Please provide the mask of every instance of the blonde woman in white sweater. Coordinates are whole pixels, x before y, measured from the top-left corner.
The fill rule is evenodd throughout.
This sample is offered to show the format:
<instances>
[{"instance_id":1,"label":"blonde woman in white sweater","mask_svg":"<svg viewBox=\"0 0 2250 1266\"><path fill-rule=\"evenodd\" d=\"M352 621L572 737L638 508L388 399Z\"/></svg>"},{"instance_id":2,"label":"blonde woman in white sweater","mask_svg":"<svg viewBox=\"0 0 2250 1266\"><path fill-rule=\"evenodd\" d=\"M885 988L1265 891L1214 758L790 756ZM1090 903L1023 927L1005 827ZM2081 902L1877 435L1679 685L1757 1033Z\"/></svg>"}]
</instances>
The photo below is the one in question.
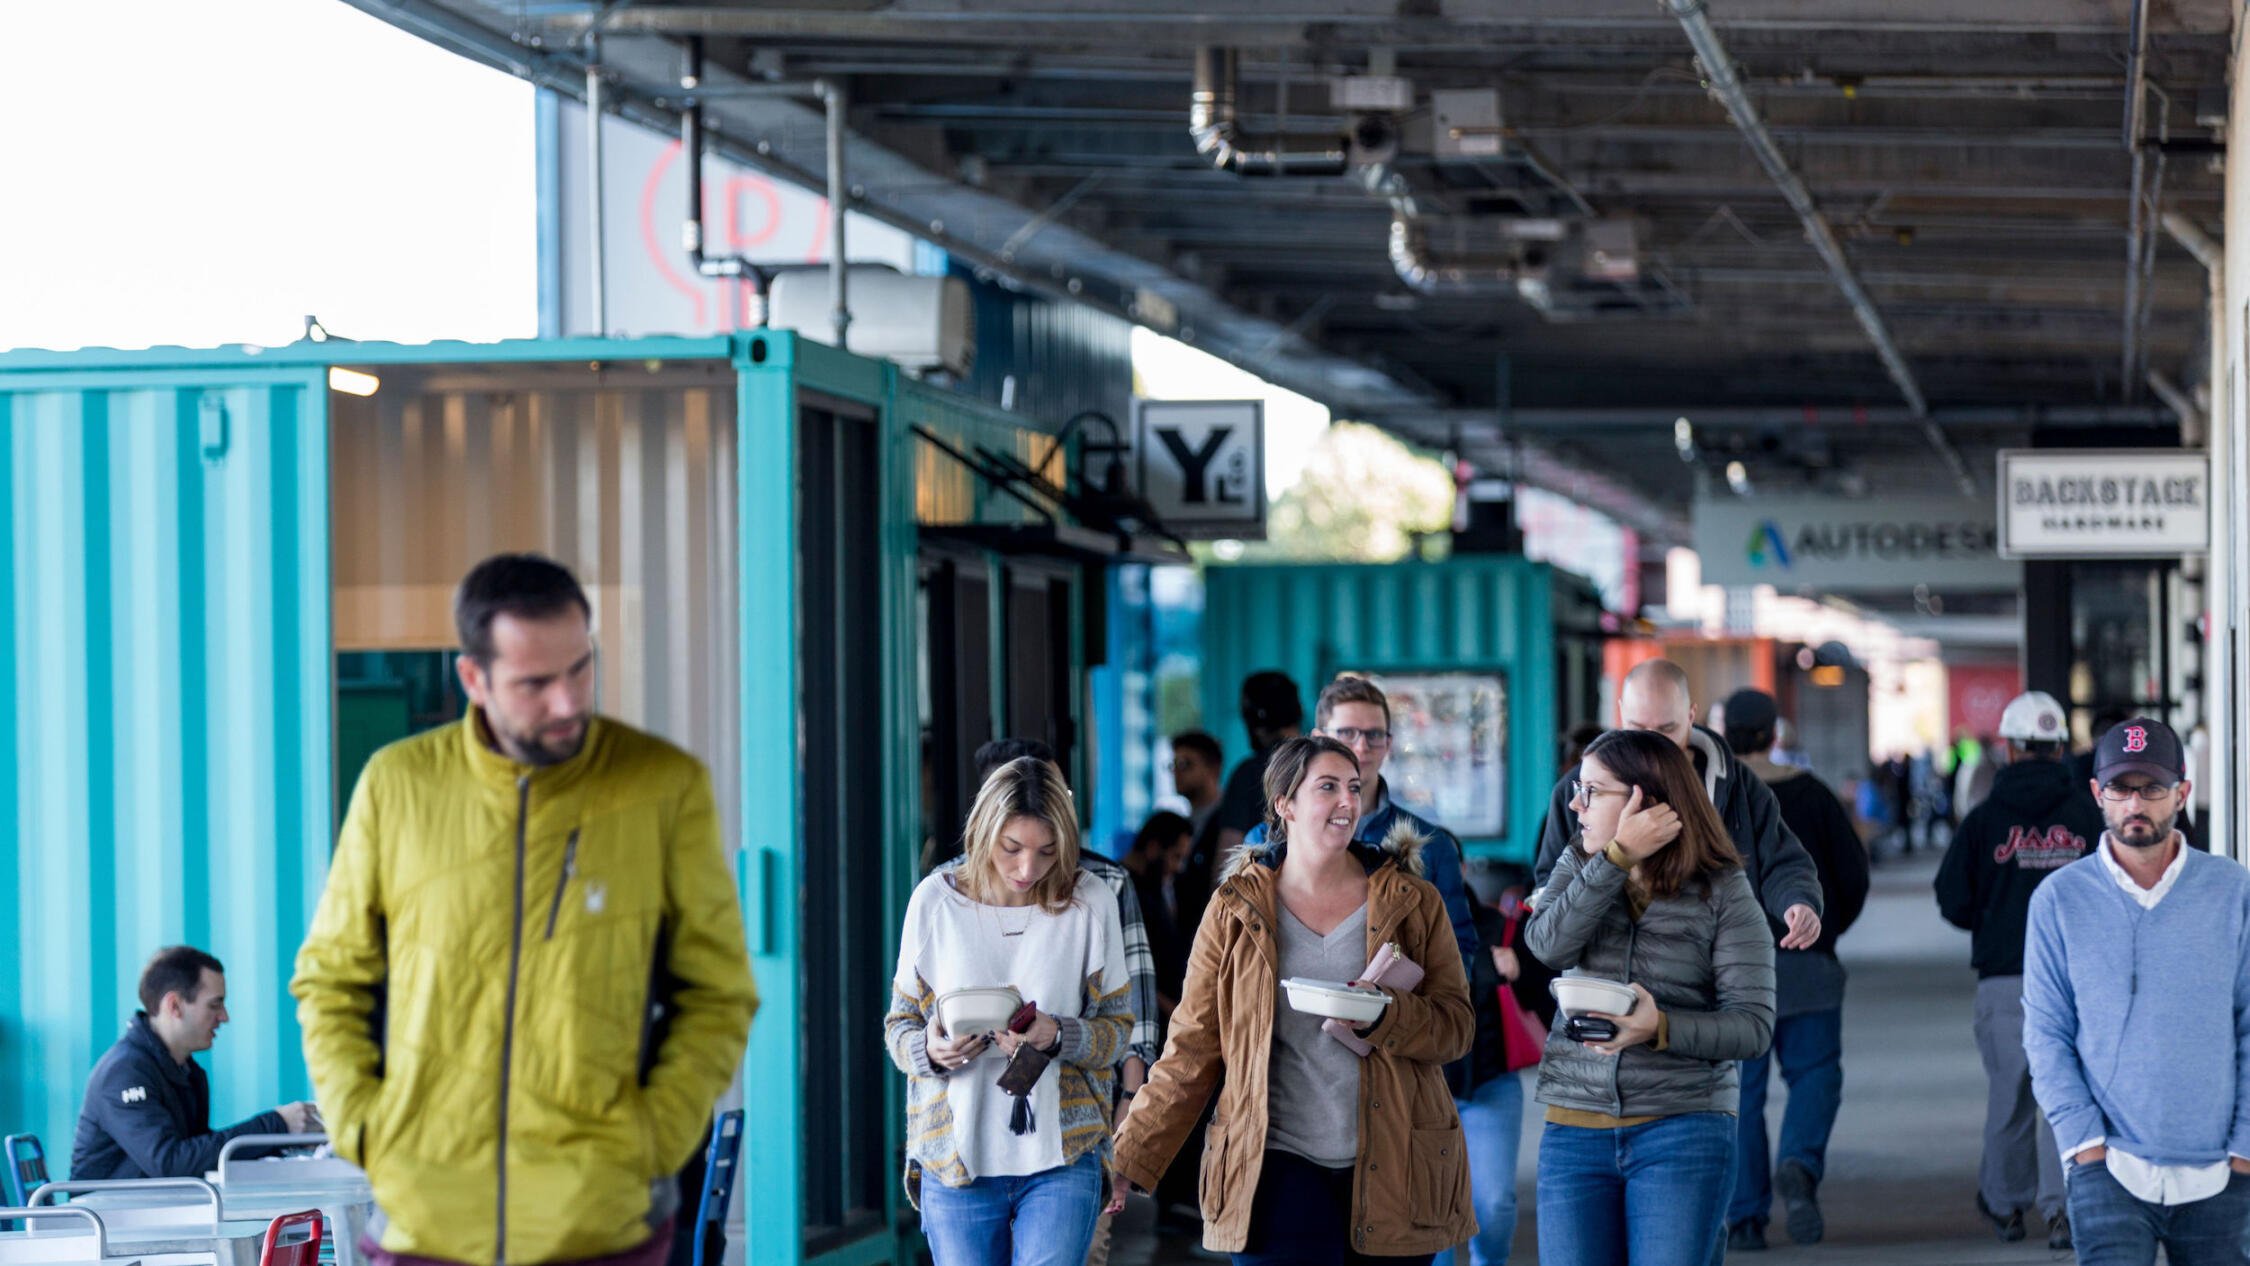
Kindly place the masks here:
<instances>
[{"instance_id":1,"label":"blonde woman in white sweater","mask_svg":"<svg viewBox=\"0 0 2250 1266\"><path fill-rule=\"evenodd\" d=\"M1112 1082L1133 1022L1118 905L1101 881L1079 869L1080 835L1069 791L1050 763L1025 757L993 771L969 815L964 865L928 876L913 893L902 935L885 1038L893 1060L909 1078L907 1187L919 1208L935 1266L1081 1266L1104 1200ZM1021 1032L947 1034L937 1014L937 999L956 989L1010 986L1038 1012ZM1020 1100L996 1085L1020 1047L1051 1060Z\"/></svg>"}]
</instances>

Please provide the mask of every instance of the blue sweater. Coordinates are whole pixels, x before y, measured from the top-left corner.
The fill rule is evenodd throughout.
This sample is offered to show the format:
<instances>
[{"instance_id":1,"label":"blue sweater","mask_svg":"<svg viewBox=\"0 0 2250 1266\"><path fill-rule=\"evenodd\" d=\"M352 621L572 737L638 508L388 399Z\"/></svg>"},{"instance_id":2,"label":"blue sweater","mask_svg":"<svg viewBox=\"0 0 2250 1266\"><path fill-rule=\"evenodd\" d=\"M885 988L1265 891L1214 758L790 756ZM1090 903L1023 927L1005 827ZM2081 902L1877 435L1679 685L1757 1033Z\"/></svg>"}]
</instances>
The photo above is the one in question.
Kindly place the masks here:
<instances>
[{"instance_id":1,"label":"blue sweater","mask_svg":"<svg viewBox=\"0 0 2250 1266\"><path fill-rule=\"evenodd\" d=\"M2250 872L2231 860L2189 850L2179 880L2153 910L2144 910L2117 885L2102 861L2102 847L2051 875L2031 898L2024 976L2025 1046L2038 1102L2062 1148L2097 1137L2135 1157L2158 1165L2207 1165L2250 1152Z\"/></svg>"}]
</instances>

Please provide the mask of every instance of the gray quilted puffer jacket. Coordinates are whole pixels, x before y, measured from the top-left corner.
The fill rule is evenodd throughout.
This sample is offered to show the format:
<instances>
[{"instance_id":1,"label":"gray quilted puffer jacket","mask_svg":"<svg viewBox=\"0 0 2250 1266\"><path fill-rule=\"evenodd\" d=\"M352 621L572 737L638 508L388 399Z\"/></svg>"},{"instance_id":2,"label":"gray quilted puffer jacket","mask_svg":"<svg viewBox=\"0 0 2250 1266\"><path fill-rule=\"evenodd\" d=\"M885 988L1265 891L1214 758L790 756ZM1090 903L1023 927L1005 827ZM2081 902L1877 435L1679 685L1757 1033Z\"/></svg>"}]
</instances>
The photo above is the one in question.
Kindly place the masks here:
<instances>
[{"instance_id":1,"label":"gray quilted puffer jacket","mask_svg":"<svg viewBox=\"0 0 2250 1266\"><path fill-rule=\"evenodd\" d=\"M1524 929L1525 944L1536 957L1564 973L1641 984L1668 1018L1669 1045L1661 1052L1648 1042L1610 1058L1564 1038L1560 1018L1548 1038L1536 1091L1537 1101L1554 1106L1626 1117L1737 1111L1737 1061L1761 1056L1770 1046L1774 1017L1774 941L1764 913L1741 868L1730 869L1704 881L1692 881L1676 895L1652 902L1637 922L1630 917L1626 871L1574 843L1565 850Z\"/></svg>"}]
</instances>

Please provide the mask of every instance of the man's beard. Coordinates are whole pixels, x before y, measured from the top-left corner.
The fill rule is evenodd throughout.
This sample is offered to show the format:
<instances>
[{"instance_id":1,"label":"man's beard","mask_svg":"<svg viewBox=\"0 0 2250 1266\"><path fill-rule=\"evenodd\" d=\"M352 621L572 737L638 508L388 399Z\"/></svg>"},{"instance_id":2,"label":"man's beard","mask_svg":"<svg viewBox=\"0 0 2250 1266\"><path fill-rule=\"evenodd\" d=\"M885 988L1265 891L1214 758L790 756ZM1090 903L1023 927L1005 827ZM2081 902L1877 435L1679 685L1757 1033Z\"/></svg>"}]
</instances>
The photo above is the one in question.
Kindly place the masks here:
<instances>
[{"instance_id":1,"label":"man's beard","mask_svg":"<svg viewBox=\"0 0 2250 1266\"><path fill-rule=\"evenodd\" d=\"M2118 841L2128 847L2139 849L2150 848L2162 845L2171 839L2177 811L2159 820L2148 814L2137 814L2111 826L2112 833Z\"/></svg>"},{"instance_id":2,"label":"man's beard","mask_svg":"<svg viewBox=\"0 0 2250 1266\"><path fill-rule=\"evenodd\" d=\"M569 761L582 750L588 731L582 721L578 732L567 743L547 740L535 734L529 736L512 733L501 733L502 745L510 758L521 764L537 767L553 766Z\"/></svg>"}]
</instances>

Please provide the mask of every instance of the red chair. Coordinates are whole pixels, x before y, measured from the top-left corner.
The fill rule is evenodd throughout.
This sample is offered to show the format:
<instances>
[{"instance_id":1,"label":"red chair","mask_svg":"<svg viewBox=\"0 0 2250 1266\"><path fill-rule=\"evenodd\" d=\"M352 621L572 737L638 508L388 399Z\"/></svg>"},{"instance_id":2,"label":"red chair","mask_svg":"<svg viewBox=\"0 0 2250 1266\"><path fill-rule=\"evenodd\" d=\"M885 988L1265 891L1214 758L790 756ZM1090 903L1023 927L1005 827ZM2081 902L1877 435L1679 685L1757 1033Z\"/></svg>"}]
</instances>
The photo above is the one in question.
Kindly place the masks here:
<instances>
[{"instance_id":1,"label":"red chair","mask_svg":"<svg viewBox=\"0 0 2250 1266\"><path fill-rule=\"evenodd\" d=\"M322 1216L317 1210L280 1215L271 1222L264 1237L259 1266L319 1266L322 1238Z\"/></svg>"}]
</instances>

